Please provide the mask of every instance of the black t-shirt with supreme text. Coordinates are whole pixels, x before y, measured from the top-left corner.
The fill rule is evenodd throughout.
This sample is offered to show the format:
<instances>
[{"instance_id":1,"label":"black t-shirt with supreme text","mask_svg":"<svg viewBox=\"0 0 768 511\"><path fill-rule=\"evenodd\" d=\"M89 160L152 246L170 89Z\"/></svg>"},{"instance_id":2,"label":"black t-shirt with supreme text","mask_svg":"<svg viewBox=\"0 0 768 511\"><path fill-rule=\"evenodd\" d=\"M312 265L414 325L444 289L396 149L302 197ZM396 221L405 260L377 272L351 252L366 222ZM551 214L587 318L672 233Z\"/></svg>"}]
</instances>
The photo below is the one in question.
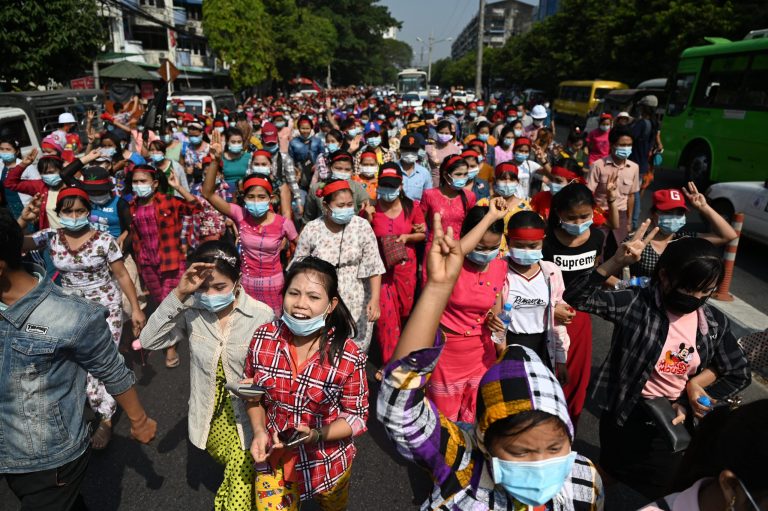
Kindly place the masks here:
<instances>
[{"instance_id":1,"label":"black t-shirt with supreme text","mask_svg":"<svg viewBox=\"0 0 768 511\"><path fill-rule=\"evenodd\" d=\"M566 289L573 279L585 271L590 271L595 268L596 264L602 254L604 235L601 231L594 227L590 227L590 237L586 242L577 247L569 247L562 244L554 234L550 234L544 239L542 252L544 260L553 262L561 269Z\"/></svg>"}]
</instances>

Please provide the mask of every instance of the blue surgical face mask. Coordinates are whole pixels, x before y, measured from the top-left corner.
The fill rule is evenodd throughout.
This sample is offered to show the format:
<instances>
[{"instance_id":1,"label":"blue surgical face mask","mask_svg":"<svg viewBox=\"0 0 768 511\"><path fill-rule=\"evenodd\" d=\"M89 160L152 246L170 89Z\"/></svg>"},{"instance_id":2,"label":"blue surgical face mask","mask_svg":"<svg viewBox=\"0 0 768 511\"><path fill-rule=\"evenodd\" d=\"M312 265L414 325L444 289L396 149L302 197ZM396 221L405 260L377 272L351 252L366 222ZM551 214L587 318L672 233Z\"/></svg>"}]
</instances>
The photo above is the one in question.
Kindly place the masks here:
<instances>
[{"instance_id":1,"label":"blue surgical face mask","mask_svg":"<svg viewBox=\"0 0 768 511\"><path fill-rule=\"evenodd\" d=\"M468 180L471 180L478 176L480 170L479 167L473 167L468 170L468 177L467 175Z\"/></svg>"},{"instance_id":2,"label":"blue surgical face mask","mask_svg":"<svg viewBox=\"0 0 768 511\"><path fill-rule=\"evenodd\" d=\"M400 192L400 187L394 189L390 188L382 187L377 188L377 197L382 200L386 202L392 202L396 200L399 196Z\"/></svg>"},{"instance_id":3,"label":"blue surgical face mask","mask_svg":"<svg viewBox=\"0 0 768 511\"><path fill-rule=\"evenodd\" d=\"M172 135L168 134L164 135L162 137L163 142L167 144L171 142L173 139Z\"/></svg>"},{"instance_id":4,"label":"blue surgical face mask","mask_svg":"<svg viewBox=\"0 0 768 511\"><path fill-rule=\"evenodd\" d=\"M366 139L367 143L370 147L374 148L378 147L381 143L382 140L381 137L370 137Z\"/></svg>"},{"instance_id":5,"label":"blue surgical face mask","mask_svg":"<svg viewBox=\"0 0 768 511\"><path fill-rule=\"evenodd\" d=\"M480 251L474 250L466 255L466 258L472 262L479 265L485 265L497 258L499 252L499 248L489 251Z\"/></svg>"},{"instance_id":6,"label":"blue surgical face mask","mask_svg":"<svg viewBox=\"0 0 768 511\"><path fill-rule=\"evenodd\" d=\"M332 153L338 151L340 148L339 144L335 143L329 143L327 144L326 145L326 152L328 153Z\"/></svg>"},{"instance_id":7,"label":"blue surgical face mask","mask_svg":"<svg viewBox=\"0 0 768 511\"><path fill-rule=\"evenodd\" d=\"M342 172L332 171L332 178L335 179L344 180L348 180L351 178L351 174L344 172Z\"/></svg>"},{"instance_id":8,"label":"blue surgical face mask","mask_svg":"<svg viewBox=\"0 0 768 511\"><path fill-rule=\"evenodd\" d=\"M258 218L263 216L269 209L270 204L269 201L263 201L255 202L245 201L245 209L254 217Z\"/></svg>"},{"instance_id":9,"label":"blue surgical face mask","mask_svg":"<svg viewBox=\"0 0 768 511\"><path fill-rule=\"evenodd\" d=\"M629 158L632 152L632 148L630 147L617 147L614 149L614 153L617 158L622 160L625 159Z\"/></svg>"},{"instance_id":10,"label":"blue surgical face mask","mask_svg":"<svg viewBox=\"0 0 768 511\"><path fill-rule=\"evenodd\" d=\"M610 124L606 125L602 125L602 123L599 127L603 132L607 132L610 131L611 127L611 125Z\"/></svg>"},{"instance_id":11,"label":"blue surgical face mask","mask_svg":"<svg viewBox=\"0 0 768 511\"><path fill-rule=\"evenodd\" d=\"M509 251L509 256L511 260L520 265L529 266L539 262L543 257L542 251L534 249L527 249L511 248Z\"/></svg>"},{"instance_id":12,"label":"blue surgical face mask","mask_svg":"<svg viewBox=\"0 0 768 511\"><path fill-rule=\"evenodd\" d=\"M523 134L523 130L521 129L514 129L513 132L515 137L518 138L522 136Z\"/></svg>"},{"instance_id":13,"label":"blue surgical face mask","mask_svg":"<svg viewBox=\"0 0 768 511\"><path fill-rule=\"evenodd\" d=\"M489 134L485 134L485 133L483 134L478 134L477 137L480 140L484 142L487 142L489 138Z\"/></svg>"},{"instance_id":14,"label":"blue surgical face mask","mask_svg":"<svg viewBox=\"0 0 768 511\"><path fill-rule=\"evenodd\" d=\"M465 112L464 110L456 110L455 112L458 117L464 116Z\"/></svg>"},{"instance_id":15,"label":"blue surgical face mask","mask_svg":"<svg viewBox=\"0 0 768 511\"><path fill-rule=\"evenodd\" d=\"M686 219L685 215L659 214L658 221L658 225L661 231L670 234L678 232L686 223Z\"/></svg>"},{"instance_id":16,"label":"blue surgical face mask","mask_svg":"<svg viewBox=\"0 0 768 511\"><path fill-rule=\"evenodd\" d=\"M550 182L549 185L550 190L553 195L558 193L566 185L560 184L562 183Z\"/></svg>"},{"instance_id":17,"label":"blue surgical face mask","mask_svg":"<svg viewBox=\"0 0 768 511\"><path fill-rule=\"evenodd\" d=\"M202 136L198 135L199 136L191 136L190 135L189 140L192 145L197 145L201 144L202 140Z\"/></svg>"},{"instance_id":18,"label":"blue surgical face mask","mask_svg":"<svg viewBox=\"0 0 768 511\"><path fill-rule=\"evenodd\" d=\"M6 164L15 162L16 161L16 157L15 153L2 152L4 153L0 153L0 159Z\"/></svg>"},{"instance_id":19,"label":"blue surgical face mask","mask_svg":"<svg viewBox=\"0 0 768 511\"><path fill-rule=\"evenodd\" d=\"M44 183L50 187L54 187L59 185L62 181L62 177L58 174L45 174L41 176Z\"/></svg>"},{"instance_id":20,"label":"blue surgical face mask","mask_svg":"<svg viewBox=\"0 0 768 511\"><path fill-rule=\"evenodd\" d=\"M503 138L501 142L504 147L509 147L512 145L513 141L513 139L507 138Z\"/></svg>"},{"instance_id":21,"label":"blue surgical face mask","mask_svg":"<svg viewBox=\"0 0 768 511\"><path fill-rule=\"evenodd\" d=\"M330 217L333 222L337 224L342 225L348 224L355 215L355 211L353 207L346 207L344 208L330 208L331 212Z\"/></svg>"},{"instance_id":22,"label":"blue surgical face mask","mask_svg":"<svg viewBox=\"0 0 768 511\"><path fill-rule=\"evenodd\" d=\"M292 333L297 336L304 337L316 332L325 326L326 312L313 318L301 319L295 318L286 312L284 312L281 318L283 322Z\"/></svg>"},{"instance_id":23,"label":"blue surgical face mask","mask_svg":"<svg viewBox=\"0 0 768 511\"><path fill-rule=\"evenodd\" d=\"M515 161L518 163L523 163L528 160L529 154L530 153L523 153L515 152L514 155Z\"/></svg>"},{"instance_id":24,"label":"blue surgical face mask","mask_svg":"<svg viewBox=\"0 0 768 511\"><path fill-rule=\"evenodd\" d=\"M223 126L219 126L214 128L218 133L223 133L225 129Z\"/></svg>"},{"instance_id":25,"label":"blue surgical face mask","mask_svg":"<svg viewBox=\"0 0 768 511\"><path fill-rule=\"evenodd\" d=\"M593 223L593 219L590 219L585 222L578 224L568 223L560 221L560 226L569 234L573 236L577 236L582 234L588 230Z\"/></svg>"},{"instance_id":26,"label":"blue surgical face mask","mask_svg":"<svg viewBox=\"0 0 768 511\"><path fill-rule=\"evenodd\" d=\"M264 145L264 149L268 151L273 154L277 153L279 149L279 148L278 144L272 144L270 145Z\"/></svg>"},{"instance_id":27,"label":"blue surgical face mask","mask_svg":"<svg viewBox=\"0 0 768 511\"><path fill-rule=\"evenodd\" d=\"M278 121L274 123L276 127L276 128L280 129L286 126L286 123L283 121Z\"/></svg>"},{"instance_id":28,"label":"blue surgical face mask","mask_svg":"<svg viewBox=\"0 0 768 511\"><path fill-rule=\"evenodd\" d=\"M165 158L165 155L162 153L151 153L150 158L154 163L158 163L162 162Z\"/></svg>"},{"instance_id":29,"label":"blue surgical face mask","mask_svg":"<svg viewBox=\"0 0 768 511\"><path fill-rule=\"evenodd\" d=\"M233 291L230 291L225 294L216 294L196 293L198 302L206 309L212 312L217 312L222 310L234 302L235 297Z\"/></svg>"},{"instance_id":30,"label":"blue surgical face mask","mask_svg":"<svg viewBox=\"0 0 768 511\"><path fill-rule=\"evenodd\" d=\"M233 153L237 154L241 153L243 149L243 145L241 144L228 144L228 148L231 153Z\"/></svg>"},{"instance_id":31,"label":"blue surgical face mask","mask_svg":"<svg viewBox=\"0 0 768 511\"><path fill-rule=\"evenodd\" d=\"M411 164L415 163L418 159L418 155L415 153L403 153L401 156L401 160L406 163Z\"/></svg>"},{"instance_id":32,"label":"blue surgical face mask","mask_svg":"<svg viewBox=\"0 0 768 511\"><path fill-rule=\"evenodd\" d=\"M133 186L133 190L139 198L146 198L150 197L153 193L152 184L138 184Z\"/></svg>"},{"instance_id":33,"label":"blue surgical face mask","mask_svg":"<svg viewBox=\"0 0 768 511\"><path fill-rule=\"evenodd\" d=\"M349 130L348 129L347 134L349 138L353 138L357 136L361 133L361 129L359 128L353 128Z\"/></svg>"},{"instance_id":34,"label":"blue surgical face mask","mask_svg":"<svg viewBox=\"0 0 768 511\"><path fill-rule=\"evenodd\" d=\"M565 456L532 462L507 461L495 457L491 458L494 483L502 486L507 494L524 504L535 507L544 505L549 502L560 492L572 470L576 457L576 453L572 452Z\"/></svg>"},{"instance_id":35,"label":"blue surgical face mask","mask_svg":"<svg viewBox=\"0 0 768 511\"><path fill-rule=\"evenodd\" d=\"M462 190L466 185L468 181L468 176L467 176L460 178L455 178L449 175L450 179L450 185L453 189L458 190Z\"/></svg>"},{"instance_id":36,"label":"blue surgical face mask","mask_svg":"<svg viewBox=\"0 0 768 511\"><path fill-rule=\"evenodd\" d=\"M477 111L480 113L484 112L485 108L484 106L477 106Z\"/></svg>"},{"instance_id":37,"label":"blue surgical face mask","mask_svg":"<svg viewBox=\"0 0 768 511\"><path fill-rule=\"evenodd\" d=\"M516 183L506 181L504 182L496 182L494 185L494 189L499 196L507 198L514 195L517 190L518 184Z\"/></svg>"},{"instance_id":38,"label":"blue surgical face mask","mask_svg":"<svg viewBox=\"0 0 768 511\"><path fill-rule=\"evenodd\" d=\"M79 231L90 225L89 224L88 216L81 217L75 218L65 217L61 216L59 220L63 228L70 231Z\"/></svg>"},{"instance_id":39,"label":"blue surgical face mask","mask_svg":"<svg viewBox=\"0 0 768 511\"><path fill-rule=\"evenodd\" d=\"M99 149L99 151L104 157L111 158L115 155L116 151L116 147L103 147Z\"/></svg>"},{"instance_id":40,"label":"blue surgical face mask","mask_svg":"<svg viewBox=\"0 0 768 511\"><path fill-rule=\"evenodd\" d=\"M268 166L262 166L255 165L251 166L251 172L258 175L263 176L270 176L271 172L271 168Z\"/></svg>"},{"instance_id":41,"label":"blue surgical face mask","mask_svg":"<svg viewBox=\"0 0 768 511\"><path fill-rule=\"evenodd\" d=\"M517 118L516 116L509 116L507 117L506 118L506 122L509 124L513 123Z\"/></svg>"}]
</instances>

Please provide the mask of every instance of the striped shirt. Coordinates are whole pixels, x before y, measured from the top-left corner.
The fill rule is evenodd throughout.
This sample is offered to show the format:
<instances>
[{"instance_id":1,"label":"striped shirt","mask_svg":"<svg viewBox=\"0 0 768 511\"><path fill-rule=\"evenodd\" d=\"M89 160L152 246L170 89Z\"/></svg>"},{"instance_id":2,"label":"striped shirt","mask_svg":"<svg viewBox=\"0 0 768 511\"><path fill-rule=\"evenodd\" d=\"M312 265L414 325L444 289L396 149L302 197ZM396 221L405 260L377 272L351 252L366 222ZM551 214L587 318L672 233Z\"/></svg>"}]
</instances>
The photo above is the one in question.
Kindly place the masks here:
<instances>
[{"instance_id":1,"label":"striped shirt","mask_svg":"<svg viewBox=\"0 0 768 511\"><path fill-rule=\"evenodd\" d=\"M421 505L421 510L466 510L478 511L493 510L516 511L528 509L525 505L510 497L502 487L494 484L489 461L480 450L473 425L448 421L425 395L425 387L442 351L444 341L437 340L435 347L416 351L404 358L393 362L387 367L377 402L377 414L399 453L428 471L435 483L431 496ZM547 505L547 511L581 511L602 510L604 495L601 481L593 464L586 458L579 455L561 490Z\"/></svg>"},{"instance_id":2,"label":"striped shirt","mask_svg":"<svg viewBox=\"0 0 768 511\"><path fill-rule=\"evenodd\" d=\"M656 284L646 288L631 288L619 291L608 291L603 288L606 277L594 270L579 275L572 280L563 296L565 301L579 310L597 315L615 324L610 351L601 368L592 392L592 400L617 419L617 425L622 425L640 400L642 391L656 363L659 359L669 330L669 319L661 303L661 297ZM698 310L698 325L695 345L701 360L698 372L711 367L719 378L706 389L708 394L718 400L729 398L749 385L751 378L748 360L729 327L729 321L720 311L706 304ZM680 399L686 400L685 392Z\"/></svg>"}]
</instances>

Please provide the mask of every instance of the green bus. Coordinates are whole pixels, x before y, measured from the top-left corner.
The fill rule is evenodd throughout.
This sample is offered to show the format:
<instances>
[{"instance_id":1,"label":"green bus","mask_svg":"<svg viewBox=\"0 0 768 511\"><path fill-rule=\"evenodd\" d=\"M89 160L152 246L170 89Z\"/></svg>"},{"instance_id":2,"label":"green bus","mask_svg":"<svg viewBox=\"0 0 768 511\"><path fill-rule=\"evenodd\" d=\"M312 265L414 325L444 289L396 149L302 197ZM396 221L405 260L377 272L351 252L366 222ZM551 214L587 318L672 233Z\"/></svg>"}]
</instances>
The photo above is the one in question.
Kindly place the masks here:
<instances>
[{"instance_id":1,"label":"green bus","mask_svg":"<svg viewBox=\"0 0 768 511\"><path fill-rule=\"evenodd\" d=\"M721 38L705 38L709 45L689 48L682 52L675 75L668 83L669 98L662 126L665 165L684 169L687 181L694 181L702 192L709 183L717 181L762 181L768 178L768 91L768 39L763 31L752 32L743 40L734 42Z\"/></svg>"}]
</instances>

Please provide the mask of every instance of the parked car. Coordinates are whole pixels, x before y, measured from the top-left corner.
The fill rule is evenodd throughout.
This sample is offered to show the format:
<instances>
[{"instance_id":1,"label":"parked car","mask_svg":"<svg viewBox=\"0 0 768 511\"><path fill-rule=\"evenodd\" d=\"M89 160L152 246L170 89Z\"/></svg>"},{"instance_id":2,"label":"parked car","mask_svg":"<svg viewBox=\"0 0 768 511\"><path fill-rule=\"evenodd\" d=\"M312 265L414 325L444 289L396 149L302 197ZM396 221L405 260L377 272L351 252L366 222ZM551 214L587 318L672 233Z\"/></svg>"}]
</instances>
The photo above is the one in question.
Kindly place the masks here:
<instances>
[{"instance_id":1,"label":"parked car","mask_svg":"<svg viewBox=\"0 0 768 511\"><path fill-rule=\"evenodd\" d=\"M191 89L192 90L176 91L171 96L172 102L183 101L187 112L196 115L205 114L209 109L215 117L219 110L225 109L233 112L237 106L237 102L233 93L227 89L213 89L209 90Z\"/></svg>"},{"instance_id":2,"label":"parked car","mask_svg":"<svg viewBox=\"0 0 768 511\"><path fill-rule=\"evenodd\" d=\"M742 229L742 234L758 241L768 244L768 182L750 181L743 182L725 182L712 185L706 192L707 197L712 207L726 219L731 220L735 212L743 212L745 216Z\"/></svg>"},{"instance_id":3,"label":"parked car","mask_svg":"<svg viewBox=\"0 0 768 511\"><path fill-rule=\"evenodd\" d=\"M23 109L14 107L0 107L0 137L9 137L19 141L21 148L22 156L26 156L32 149L40 147L40 140L32 122L27 113Z\"/></svg>"},{"instance_id":4,"label":"parked car","mask_svg":"<svg viewBox=\"0 0 768 511\"><path fill-rule=\"evenodd\" d=\"M441 91L440 87L435 85L436 86L431 86L429 89L429 97L432 98L437 98L441 96Z\"/></svg>"},{"instance_id":5,"label":"parked car","mask_svg":"<svg viewBox=\"0 0 768 511\"><path fill-rule=\"evenodd\" d=\"M407 93L402 96L403 104L404 108L411 108L418 112L421 112L423 105L423 100L418 93Z\"/></svg>"}]
</instances>

